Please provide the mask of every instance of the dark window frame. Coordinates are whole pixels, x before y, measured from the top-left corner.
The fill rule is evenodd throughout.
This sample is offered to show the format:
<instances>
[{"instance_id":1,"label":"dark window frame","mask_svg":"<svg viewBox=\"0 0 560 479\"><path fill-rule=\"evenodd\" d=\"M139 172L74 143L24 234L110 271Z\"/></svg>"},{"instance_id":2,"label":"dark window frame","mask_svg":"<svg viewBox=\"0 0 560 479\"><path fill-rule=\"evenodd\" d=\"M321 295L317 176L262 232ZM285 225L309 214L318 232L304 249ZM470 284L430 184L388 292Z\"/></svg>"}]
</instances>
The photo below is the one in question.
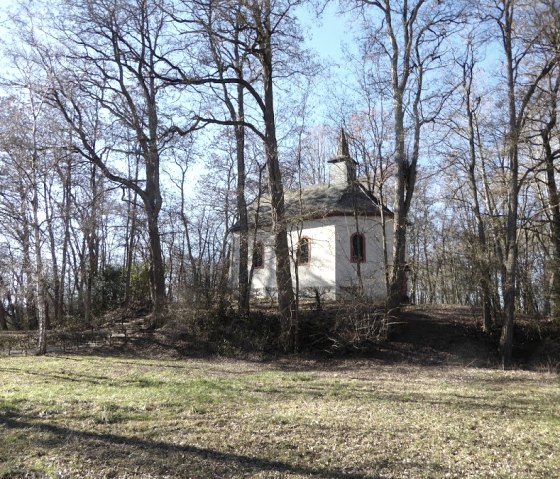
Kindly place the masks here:
<instances>
[{"instance_id":1,"label":"dark window frame","mask_svg":"<svg viewBox=\"0 0 560 479\"><path fill-rule=\"evenodd\" d=\"M262 242L257 242L253 245L252 258L252 265L253 269L264 269L264 246Z\"/></svg>"},{"instance_id":2,"label":"dark window frame","mask_svg":"<svg viewBox=\"0 0 560 479\"><path fill-rule=\"evenodd\" d=\"M311 239L307 237L302 237L298 242L297 248L296 251L296 257L298 266L301 265L309 265L311 262ZM307 246L307 257L306 261L302 261L301 256L301 246L304 242Z\"/></svg>"},{"instance_id":3,"label":"dark window frame","mask_svg":"<svg viewBox=\"0 0 560 479\"><path fill-rule=\"evenodd\" d=\"M351 235L350 240L350 258L352 263L362 263L366 262L366 244L365 237L363 233L356 232ZM356 246L355 242L356 238L361 244L361 252L356 252Z\"/></svg>"}]
</instances>

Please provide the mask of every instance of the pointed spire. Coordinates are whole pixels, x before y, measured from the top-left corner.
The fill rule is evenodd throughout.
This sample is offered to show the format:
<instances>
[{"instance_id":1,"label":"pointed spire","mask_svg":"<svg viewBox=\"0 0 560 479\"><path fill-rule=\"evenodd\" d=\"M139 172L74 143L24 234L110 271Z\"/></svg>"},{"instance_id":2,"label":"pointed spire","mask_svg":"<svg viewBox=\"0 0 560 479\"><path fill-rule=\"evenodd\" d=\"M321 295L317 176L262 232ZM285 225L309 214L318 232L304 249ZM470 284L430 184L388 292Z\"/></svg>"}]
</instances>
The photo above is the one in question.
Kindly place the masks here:
<instances>
[{"instance_id":1,"label":"pointed spire","mask_svg":"<svg viewBox=\"0 0 560 479\"><path fill-rule=\"evenodd\" d=\"M343 157L348 158L350 157L349 150L348 142L346 136L344 128L341 127L338 140L337 155L337 157Z\"/></svg>"},{"instance_id":2,"label":"pointed spire","mask_svg":"<svg viewBox=\"0 0 560 479\"><path fill-rule=\"evenodd\" d=\"M341 127L338 139L337 152L335 157L329 161L330 165L329 178L329 186L347 187L353 184L356 180L356 166L357 164L350 156L348 141L343 127Z\"/></svg>"}]
</instances>

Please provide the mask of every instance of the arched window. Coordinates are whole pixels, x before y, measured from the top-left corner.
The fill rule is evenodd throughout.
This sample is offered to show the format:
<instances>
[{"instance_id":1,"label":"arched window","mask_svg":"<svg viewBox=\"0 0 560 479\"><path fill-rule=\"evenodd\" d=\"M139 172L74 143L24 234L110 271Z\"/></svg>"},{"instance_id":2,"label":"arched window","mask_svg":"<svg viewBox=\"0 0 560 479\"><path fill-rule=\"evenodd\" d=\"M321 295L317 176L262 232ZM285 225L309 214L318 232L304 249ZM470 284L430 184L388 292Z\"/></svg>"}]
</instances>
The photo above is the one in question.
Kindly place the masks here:
<instances>
[{"instance_id":1,"label":"arched window","mask_svg":"<svg viewBox=\"0 0 560 479\"><path fill-rule=\"evenodd\" d=\"M253 248L252 263L253 268L263 268L264 266L264 248L262 243L260 242L256 242L258 243L255 243Z\"/></svg>"},{"instance_id":2,"label":"arched window","mask_svg":"<svg viewBox=\"0 0 560 479\"><path fill-rule=\"evenodd\" d=\"M351 262L358 263L365 262L366 255L365 254L365 238L363 234L359 233L355 233L350 237L350 242Z\"/></svg>"},{"instance_id":3,"label":"arched window","mask_svg":"<svg viewBox=\"0 0 560 479\"><path fill-rule=\"evenodd\" d=\"M309 264L311 259L310 252L310 239L305 237L300 239L297 248L297 261L299 265Z\"/></svg>"}]
</instances>

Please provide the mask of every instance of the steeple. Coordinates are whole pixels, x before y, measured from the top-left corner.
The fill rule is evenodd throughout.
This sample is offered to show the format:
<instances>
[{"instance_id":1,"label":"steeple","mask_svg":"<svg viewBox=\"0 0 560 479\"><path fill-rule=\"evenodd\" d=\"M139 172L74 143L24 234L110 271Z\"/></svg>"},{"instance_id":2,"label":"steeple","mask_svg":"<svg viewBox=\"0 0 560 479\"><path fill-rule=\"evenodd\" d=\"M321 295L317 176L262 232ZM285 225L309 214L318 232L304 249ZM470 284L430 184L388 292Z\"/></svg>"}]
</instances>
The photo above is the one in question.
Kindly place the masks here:
<instances>
[{"instance_id":1,"label":"steeple","mask_svg":"<svg viewBox=\"0 0 560 479\"><path fill-rule=\"evenodd\" d=\"M341 128L339 135L337 149L337 157L342 158L350 158L348 143L345 132L343 128Z\"/></svg>"},{"instance_id":2,"label":"steeple","mask_svg":"<svg viewBox=\"0 0 560 479\"><path fill-rule=\"evenodd\" d=\"M350 157L348 143L344 129L341 128L338 139L337 155L329 161L330 165L329 178L329 186L334 186L343 187L350 186L356 179L356 167L357 163Z\"/></svg>"}]
</instances>

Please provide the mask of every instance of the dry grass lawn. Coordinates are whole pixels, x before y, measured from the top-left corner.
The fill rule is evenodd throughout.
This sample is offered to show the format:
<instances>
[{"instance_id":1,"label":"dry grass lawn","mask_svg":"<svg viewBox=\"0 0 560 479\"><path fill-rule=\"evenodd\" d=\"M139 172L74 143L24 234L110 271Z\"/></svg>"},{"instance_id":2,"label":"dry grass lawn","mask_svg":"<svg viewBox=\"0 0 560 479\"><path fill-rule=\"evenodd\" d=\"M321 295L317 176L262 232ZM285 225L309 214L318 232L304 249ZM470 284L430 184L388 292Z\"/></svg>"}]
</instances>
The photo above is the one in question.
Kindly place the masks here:
<instances>
[{"instance_id":1,"label":"dry grass lawn","mask_svg":"<svg viewBox=\"0 0 560 479\"><path fill-rule=\"evenodd\" d=\"M560 383L557 374L453 367L425 367L381 364L363 361L343 361L322 363L290 360L268 363L221 360L147 360L80 356L58 357L0 357L0 478L267 478L271 477L294 478L560 478Z\"/></svg>"}]
</instances>

